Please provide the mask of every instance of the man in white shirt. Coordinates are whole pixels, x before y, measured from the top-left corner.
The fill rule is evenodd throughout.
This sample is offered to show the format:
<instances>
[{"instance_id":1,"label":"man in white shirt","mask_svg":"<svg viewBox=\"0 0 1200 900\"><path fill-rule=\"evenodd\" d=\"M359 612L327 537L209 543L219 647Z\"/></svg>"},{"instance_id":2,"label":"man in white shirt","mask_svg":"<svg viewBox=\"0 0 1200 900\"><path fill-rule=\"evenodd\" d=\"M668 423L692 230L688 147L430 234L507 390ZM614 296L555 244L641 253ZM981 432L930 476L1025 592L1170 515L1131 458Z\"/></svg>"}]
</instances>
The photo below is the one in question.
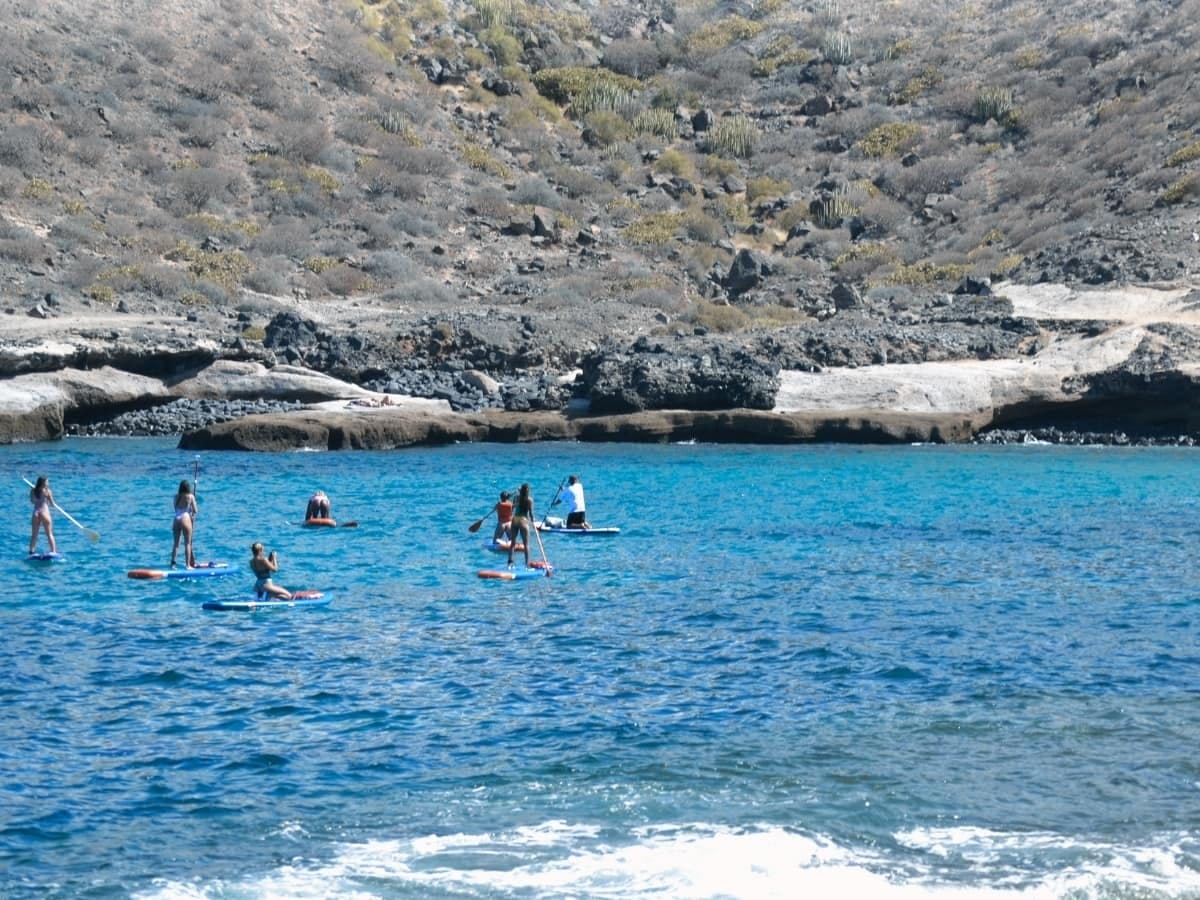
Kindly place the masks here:
<instances>
[{"instance_id":1,"label":"man in white shirt","mask_svg":"<svg viewBox=\"0 0 1200 900\"><path fill-rule=\"evenodd\" d=\"M568 486L564 494L563 499L567 505L568 513L566 519L566 527L571 528L591 528L586 520L584 492L582 485L577 475L569 475Z\"/></svg>"}]
</instances>

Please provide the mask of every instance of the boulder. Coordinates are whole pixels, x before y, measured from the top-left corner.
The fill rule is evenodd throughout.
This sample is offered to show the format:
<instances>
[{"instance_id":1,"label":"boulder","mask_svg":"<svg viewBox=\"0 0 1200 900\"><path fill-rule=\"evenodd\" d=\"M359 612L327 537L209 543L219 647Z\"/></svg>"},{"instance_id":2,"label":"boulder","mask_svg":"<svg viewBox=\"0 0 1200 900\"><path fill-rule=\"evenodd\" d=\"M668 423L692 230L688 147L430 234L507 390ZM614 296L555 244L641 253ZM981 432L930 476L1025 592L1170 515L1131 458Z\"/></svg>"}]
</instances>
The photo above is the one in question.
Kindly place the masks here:
<instances>
[{"instance_id":1,"label":"boulder","mask_svg":"<svg viewBox=\"0 0 1200 900\"><path fill-rule=\"evenodd\" d=\"M773 271L771 264L757 252L747 249L742 249L736 254L724 279L723 285L731 299L735 299L742 294L759 286Z\"/></svg>"},{"instance_id":2,"label":"boulder","mask_svg":"<svg viewBox=\"0 0 1200 900\"><path fill-rule=\"evenodd\" d=\"M202 370L170 384L170 394L175 397L234 399L252 399L267 398L308 403L339 399L349 399L372 396L371 392L357 386L302 367L285 365L268 368L260 363L219 360Z\"/></svg>"},{"instance_id":3,"label":"boulder","mask_svg":"<svg viewBox=\"0 0 1200 900\"><path fill-rule=\"evenodd\" d=\"M641 342L633 352L599 352L584 360L580 381L592 413L611 414L645 410L672 409L707 410L739 408L771 409L779 383L777 369L741 350L729 350L719 344L689 350L683 347L670 349L650 348Z\"/></svg>"},{"instance_id":4,"label":"boulder","mask_svg":"<svg viewBox=\"0 0 1200 900\"><path fill-rule=\"evenodd\" d=\"M67 418L87 418L115 413L139 405L147 405L164 400L170 395L159 380L104 367L96 370L64 369L58 372L23 375L0 382L0 444L17 442L55 440L63 437Z\"/></svg>"}]
</instances>

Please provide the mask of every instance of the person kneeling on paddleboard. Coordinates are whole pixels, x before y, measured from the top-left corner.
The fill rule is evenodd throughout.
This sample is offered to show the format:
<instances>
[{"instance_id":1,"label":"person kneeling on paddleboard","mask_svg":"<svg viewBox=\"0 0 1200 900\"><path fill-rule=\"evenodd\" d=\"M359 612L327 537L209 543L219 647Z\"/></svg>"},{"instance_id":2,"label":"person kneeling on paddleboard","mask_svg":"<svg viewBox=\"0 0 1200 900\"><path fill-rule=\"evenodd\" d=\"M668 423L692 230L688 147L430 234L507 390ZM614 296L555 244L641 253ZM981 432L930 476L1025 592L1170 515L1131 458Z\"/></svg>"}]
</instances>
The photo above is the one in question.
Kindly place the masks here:
<instances>
[{"instance_id":1,"label":"person kneeling on paddleboard","mask_svg":"<svg viewBox=\"0 0 1200 900\"><path fill-rule=\"evenodd\" d=\"M511 529L514 506L509 492L504 491L499 494L499 500L493 509L497 516L497 525L493 537L493 542L498 542L502 540L511 540Z\"/></svg>"},{"instance_id":2,"label":"person kneeling on paddleboard","mask_svg":"<svg viewBox=\"0 0 1200 900\"><path fill-rule=\"evenodd\" d=\"M570 475L568 479L568 486L562 499L556 499L552 505L556 505L561 502L567 502L568 512L565 524L567 528L590 529L590 525L586 520L586 511L583 487L577 475Z\"/></svg>"},{"instance_id":3,"label":"person kneeling on paddleboard","mask_svg":"<svg viewBox=\"0 0 1200 900\"><path fill-rule=\"evenodd\" d=\"M273 583L272 574L278 571L277 553L273 551L264 557L264 545L259 541L251 545L252 555L250 566L256 577L254 588L256 595L261 598L265 595L284 600L291 599L292 595L288 590Z\"/></svg>"},{"instance_id":4,"label":"person kneeling on paddleboard","mask_svg":"<svg viewBox=\"0 0 1200 900\"><path fill-rule=\"evenodd\" d=\"M331 518L331 504L329 499L325 493L321 490L317 490L310 498L307 505L305 516L305 521L309 521L315 519L327 519Z\"/></svg>"}]
</instances>

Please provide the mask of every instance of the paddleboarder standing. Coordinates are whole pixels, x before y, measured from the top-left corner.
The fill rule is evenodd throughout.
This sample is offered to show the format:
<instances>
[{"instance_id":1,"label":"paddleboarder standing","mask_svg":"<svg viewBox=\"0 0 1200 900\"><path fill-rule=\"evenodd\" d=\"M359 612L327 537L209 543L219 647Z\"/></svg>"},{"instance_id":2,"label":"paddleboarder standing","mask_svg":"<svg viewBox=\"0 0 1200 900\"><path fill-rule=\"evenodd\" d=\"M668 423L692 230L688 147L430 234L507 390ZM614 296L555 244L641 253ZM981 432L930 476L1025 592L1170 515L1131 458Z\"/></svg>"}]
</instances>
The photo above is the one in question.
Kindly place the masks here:
<instances>
[{"instance_id":1,"label":"paddleboarder standing","mask_svg":"<svg viewBox=\"0 0 1200 900\"><path fill-rule=\"evenodd\" d=\"M530 565L529 545L531 525L534 514L534 504L529 483L523 483L520 487L517 499L514 505L513 514L511 522L508 555L508 567L512 569L514 562L514 551L518 544L518 539L522 548L527 569Z\"/></svg>"},{"instance_id":2,"label":"paddleboarder standing","mask_svg":"<svg viewBox=\"0 0 1200 900\"><path fill-rule=\"evenodd\" d=\"M178 549L181 538L183 539L185 552L185 567L190 568L196 567L193 545L194 521L198 513L198 508L192 487L187 480L182 480L173 502L174 516L172 525L173 543L170 561L170 568L175 568Z\"/></svg>"},{"instance_id":3,"label":"paddleboarder standing","mask_svg":"<svg viewBox=\"0 0 1200 900\"><path fill-rule=\"evenodd\" d=\"M53 532L53 524L50 510L54 505L54 499L49 484L49 479L45 476L39 476L35 485L31 488L29 496L33 506L32 519L32 530L29 551L30 556L36 553L39 528L44 531L47 539L50 553L56 553L56 543Z\"/></svg>"}]
</instances>

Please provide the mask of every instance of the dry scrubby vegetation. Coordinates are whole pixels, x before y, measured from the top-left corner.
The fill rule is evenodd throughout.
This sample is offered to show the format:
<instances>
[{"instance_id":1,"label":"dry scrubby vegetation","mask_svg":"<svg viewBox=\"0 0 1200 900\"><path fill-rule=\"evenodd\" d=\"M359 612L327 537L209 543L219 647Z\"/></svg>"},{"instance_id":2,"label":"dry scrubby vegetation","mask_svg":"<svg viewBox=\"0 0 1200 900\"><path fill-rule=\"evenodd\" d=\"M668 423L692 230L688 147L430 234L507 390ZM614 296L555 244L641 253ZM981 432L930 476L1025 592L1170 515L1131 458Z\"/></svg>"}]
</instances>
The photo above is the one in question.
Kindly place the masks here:
<instances>
[{"instance_id":1,"label":"dry scrubby vegetation","mask_svg":"<svg viewBox=\"0 0 1200 900\"><path fill-rule=\"evenodd\" d=\"M479 295L547 306L620 297L724 330L779 317L715 305L714 279L743 247L769 255L778 277L758 305L795 307L801 284L841 279L867 284L942 285L968 274L1001 275L1035 252L1133 216L1194 216L1200 192L1199 2L1007 2L816 2L682 0L672 3L579 5L518 0L305 0L268 6L244 0L215 0L190 6L97 0L91 4L18 2L8 13L9 35L0 47L0 262L25 296L66 290L97 304L168 301L224 307L252 292L319 297L377 294L397 303L466 303ZM514 263L530 250L498 235L504 224L546 210L568 246L574 229L591 228L611 252L557 265L527 276ZM699 110L712 112L708 126L692 127Z\"/></svg>"}]
</instances>

